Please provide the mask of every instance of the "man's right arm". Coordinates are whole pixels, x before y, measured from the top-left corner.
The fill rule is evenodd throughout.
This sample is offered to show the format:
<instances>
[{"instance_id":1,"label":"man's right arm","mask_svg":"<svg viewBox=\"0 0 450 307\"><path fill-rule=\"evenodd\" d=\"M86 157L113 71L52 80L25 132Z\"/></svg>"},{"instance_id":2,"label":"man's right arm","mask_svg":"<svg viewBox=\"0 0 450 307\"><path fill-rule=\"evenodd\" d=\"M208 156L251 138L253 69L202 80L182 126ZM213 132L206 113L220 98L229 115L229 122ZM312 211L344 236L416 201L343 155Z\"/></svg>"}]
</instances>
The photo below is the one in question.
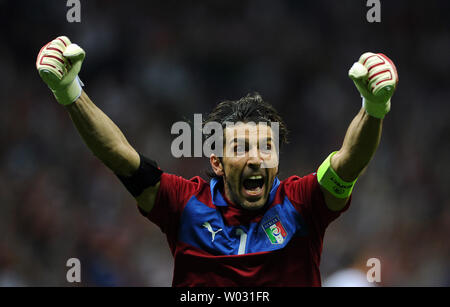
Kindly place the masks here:
<instances>
[{"instance_id":1,"label":"man's right arm","mask_svg":"<svg viewBox=\"0 0 450 307\"><path fill-rule=\"evenodd\" d=\"M109 168L116 174L122 176L131 176L133 172L137 170L140 163L140 159L139 155L136 151L129 143L121 131L108 116L101 111L90 99L86 93L82 91L81 96L73 103L66 106L72 120L79 133L92 152L97 157Z\"/></svg>"},{"instance_id":2,"label":"man's right arm","mask_svg":"<svg viewBox=\"0 0 450 307\"><path fill-rule=\"evenodd\" d=\"M90 99L86 93L82 91L81 96L73 103L66 106L72 120L79 133L94 155L98 158L117 175L122 178L131 177L137 172L140 166L141 162L140 156L136 151L128 142L122 132L113 121L96 106ZM144 214L148 214L153 207L160 184L159 182L154 185L147 187L138 195L134 195L141 210Z\"/></svg>"},{"instance_id":3,"label":"man's right arm","mask_svg":"<svg viewBox=\"0 0 450 307\"><path fill-rule=\"evenodd\" d=\"M36 61L36 66L41 77L52 91L57 101L67 109L74 124L82 138L93 153L97 157L109 168L115 173L137 200L140 208L147 213L152 209L159 186L159 180L161 172L152 161L142 157L136 151L128 142L124 135L111 119L98 108L81 88L82 84L78 76L85 54L84 50L64 36L60 36L41 48Z\"/></svg>"}]
</instances>

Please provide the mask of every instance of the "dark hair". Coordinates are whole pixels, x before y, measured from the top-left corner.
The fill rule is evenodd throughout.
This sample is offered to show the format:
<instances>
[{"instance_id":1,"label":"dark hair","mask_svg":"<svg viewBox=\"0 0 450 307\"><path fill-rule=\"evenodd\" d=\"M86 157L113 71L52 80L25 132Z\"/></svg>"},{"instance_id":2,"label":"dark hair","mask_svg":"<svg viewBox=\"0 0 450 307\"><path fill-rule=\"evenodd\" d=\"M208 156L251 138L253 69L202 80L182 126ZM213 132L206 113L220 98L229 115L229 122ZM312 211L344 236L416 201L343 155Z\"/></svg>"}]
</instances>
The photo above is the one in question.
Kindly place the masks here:
<instances>
[{"instance_id":1,"label":"dark hair","mask_svg":"<svg viewBox=\"0 0 450 307\"><path fill-rule=\"evenodd\" d=\"M210 122L216 122L221 124L223 129L225 130L227 122L235 123L240 122L245 123L250 122L259 123L264 122L269 124L276 121L279 125L279 139L280 149L283 144L288 144L288 137L287 139L288 132L287 128L281 117L271 104L263 100L260 94L256 92L247 94L245 97L235 101L226 100L219 103L207 117L202 124L204 125ZM219 177L213 172L208 170L207 175L211 178ZM205 139L209 137L209 135L204 135Z\"/></svg>"}]
</instances>

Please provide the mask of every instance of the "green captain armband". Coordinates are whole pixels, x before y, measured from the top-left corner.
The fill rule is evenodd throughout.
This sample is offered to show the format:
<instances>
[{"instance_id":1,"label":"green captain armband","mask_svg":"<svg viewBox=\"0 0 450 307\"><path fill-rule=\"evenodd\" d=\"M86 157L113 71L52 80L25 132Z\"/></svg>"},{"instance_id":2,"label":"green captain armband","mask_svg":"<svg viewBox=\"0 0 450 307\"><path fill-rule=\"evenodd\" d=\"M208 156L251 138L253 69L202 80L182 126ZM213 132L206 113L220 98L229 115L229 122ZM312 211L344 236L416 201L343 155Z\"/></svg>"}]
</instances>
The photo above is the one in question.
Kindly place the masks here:
<instances>
[{"instance_id":1,"label":"green captain armband","mask_svg":"<svg viewBox=\"0 0 450 307\"><path fill-rule=\"evenodd\" d=\"M331 157L338 152L336 151L329 155L326 159L320 166L317 172L317 177L319 184L333 195L338 198L347 198L351 195L352 191L357 179L351 182L347 182L341 179L333 169L331 166Z\"/></svg>"}]
</instances>

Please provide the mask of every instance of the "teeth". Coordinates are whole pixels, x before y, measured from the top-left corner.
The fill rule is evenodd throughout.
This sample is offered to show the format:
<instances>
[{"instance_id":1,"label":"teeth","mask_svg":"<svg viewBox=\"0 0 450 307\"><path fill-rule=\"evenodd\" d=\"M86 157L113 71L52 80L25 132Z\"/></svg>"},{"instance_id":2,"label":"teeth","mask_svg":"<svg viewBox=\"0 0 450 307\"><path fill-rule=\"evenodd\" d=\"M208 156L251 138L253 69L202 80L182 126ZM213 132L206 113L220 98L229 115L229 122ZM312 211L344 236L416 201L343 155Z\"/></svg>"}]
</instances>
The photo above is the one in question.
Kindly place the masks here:
<instances>
[{"instance_id":1,"label":"teeth","mask_svg":"<svg viewBox=\"0 0 450 307\"><path fill-rule=\"evenodd\" d=\"M259 175L254 175L256 176L252 176L247 179L249 179L258 180L263 178L263 176Z\"/></svg>"}]
</instances>

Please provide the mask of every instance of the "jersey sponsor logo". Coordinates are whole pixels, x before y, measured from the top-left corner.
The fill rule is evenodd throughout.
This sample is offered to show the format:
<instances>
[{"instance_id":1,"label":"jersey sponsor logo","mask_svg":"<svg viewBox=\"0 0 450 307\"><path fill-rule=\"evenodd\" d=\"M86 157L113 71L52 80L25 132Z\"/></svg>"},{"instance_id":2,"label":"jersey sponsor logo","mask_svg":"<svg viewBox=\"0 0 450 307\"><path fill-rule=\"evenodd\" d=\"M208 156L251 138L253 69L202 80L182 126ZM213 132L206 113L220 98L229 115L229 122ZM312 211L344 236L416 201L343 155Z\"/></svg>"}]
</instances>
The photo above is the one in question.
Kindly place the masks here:
<instances>
[{"instance_id":1,"label":"jersey sponsor logo","mask_svg":"<svg viewBox=\"0 0 450 307\"><path fill-rule=\"evenodd\" d=\"M262 226L267 236L272 244L282 244L287 236L287 233L281 222L280 217L276 216L272 218L267 222L262 225Z\"/></svg>"},{"instance_id":2,"label":"jersey sponsor logo","mask_svg":"<svg viewBox=\"0 0 450 307\"><path fill-rule=\"evenodd\" d=\"M209 222L206 222L201 225L205 228L211 233L212 237L211 243L212 242L214 242L215 236L218 232L222 231L222 230L220 227L218 230L214 231L212 228L212 227Z\"/></svg>"}]
</instances>

